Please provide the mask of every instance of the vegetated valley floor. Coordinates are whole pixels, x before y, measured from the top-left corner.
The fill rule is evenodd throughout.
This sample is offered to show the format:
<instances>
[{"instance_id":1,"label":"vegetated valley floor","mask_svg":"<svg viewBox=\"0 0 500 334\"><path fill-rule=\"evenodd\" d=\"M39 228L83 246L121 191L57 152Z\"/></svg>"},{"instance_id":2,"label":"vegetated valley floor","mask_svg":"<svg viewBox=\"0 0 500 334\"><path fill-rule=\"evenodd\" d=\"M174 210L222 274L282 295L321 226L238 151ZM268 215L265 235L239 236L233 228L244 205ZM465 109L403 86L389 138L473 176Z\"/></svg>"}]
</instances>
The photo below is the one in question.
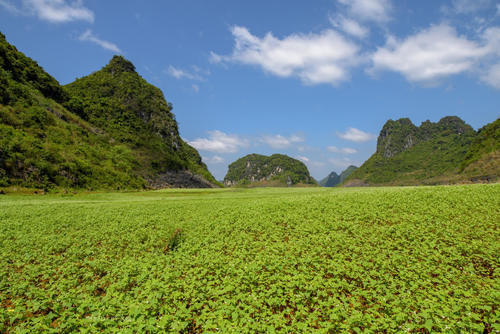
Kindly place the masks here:
<instances>
[{"instance_id":1,"label":"vegetated valley floor","mask_svg":"<svg viewBox=\"0 0 500 334\"><path fill-rule=\"evenodd\" d=\"M500 216L500 184L492 185L348 189L302 188L191 190L170 190L153 192L32 196L10 195L0 197L0 332L146 332L324 332L498 332L500 328L499 232Z\"/></svg>"}]
</instances>

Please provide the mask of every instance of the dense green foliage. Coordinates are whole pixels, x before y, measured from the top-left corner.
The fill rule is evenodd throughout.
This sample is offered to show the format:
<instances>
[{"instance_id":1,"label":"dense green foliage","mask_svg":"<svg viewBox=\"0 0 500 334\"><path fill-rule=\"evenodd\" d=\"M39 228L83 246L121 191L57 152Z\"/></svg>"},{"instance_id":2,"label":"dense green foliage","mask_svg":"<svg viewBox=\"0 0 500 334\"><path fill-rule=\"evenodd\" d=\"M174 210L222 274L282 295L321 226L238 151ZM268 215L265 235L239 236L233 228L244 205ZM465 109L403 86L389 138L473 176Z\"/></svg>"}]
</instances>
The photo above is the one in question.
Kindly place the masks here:
<instances>
[{"instance_id":1,"label":"dense green foliage","mask_svg":"<svg viewBox=\"0 0 500 334\"><path fill-rule=\"evenodd\" d=\"M114 58L104 71L127 71L129 75L121 76L115 73L123 82L119 88L111 77L100 77L102 97L97 96L90 85L83 87L85 98L77 97L77 88L66 90L34 61L24 55L6 41L5 36L0 34L0 187L17 186L48 189L57 187L93 189L136 189L149 186L156 174L166 170L186 169L203 176L206 180L215 182L195 149L180 140L170 105L165 102L161 91L149 85L134 72L132 64L119 57ZM141 122L132 114L140 108L149 118L148 122ZM114 94L121 96L125 88L128 96L120 101L113 98ZM165 149L168 145L175 145L176 151ZM74 111L70 112L63 105ZM92 75L98 76L99 72Z\"/></svg>"},{"instance_id":2,"label":"dense green foliage","mask_svg":"<svg viewBox=\"0 0 500 334\"><path fill-rule=\"evenodd\" d=\"M433 184L474 181L485 177L492 182L500 177L499 169L491 166L498 166L500 162L498 155L499 145L495 137L498 126L498 120L476 133L472 128L457 117L446 117L435 123L427 121L422 123L420 127L414 126L409 119L391 120L385 124L378 139L377 150L365 163L348 178L347 184L368 184L373 185L386 184L401 185L424 184ZM493 161L486 167L471 169L464 172L465 168L473 162L483 159L484 153L498 152L493 155Z\"/></svg>"},{"instance_id":3,"label":"dense green foliage","mask_svg":"<svg viewBox=\"0 0 500 334\"><path fill-rule=\"evenodd\" d=\"M499 296L500 286L499 258L500 184L440 187L370 188L307 188L176 190L140 193L94 194L71 196L0 196L0 332L151 332L281 332L285 333L400 332L494 333L500 330Z\"/></svg>"},{"instance_id":4,"label":"dense green foliage","mask_svg":"<svg viewBox=\"0 0 500 334\"><path fill-rule=\"evenodd\" d=\"M110 142L111 138L64 108L56 101L63 101L68 98L63 89L57 82L32 60L24 55L6 41L4 36L0 35L0 126L0 187L19 186L49 189L53 187L63 187L96 189L141 188L145 185L145 181L130 172L137 163L127 146Z\"/></svg>"},{"instance_id":5,"label":"dense green foliage","mask_svg":"<svg viewBox=\"0 0 500 334\"><path fill-rule=\"evenodd\" d=\"M462 172L469 175L476 176L489 176L493 178L500 176L500 118L478 130L478 132L471 145L461 165Z\"/></svg>"},{"instance_id":6,"label":"dense green foliage","mask_svg":"<svg viewBox=\"0 0 500 334\"><path fill-rule=\"evenodd\" d=\"M112 138L102 134L95 133L93 127L65 110L51 100L41 98L38 106L24 106L17 104L13 106L0 106L0 187L19 186L49 189L55 187L97 189L135 189L144 187L146 183L132 172L136 162L129 148L124 145L108 143Z\"/></svg>"},{"instance_id":7,"label":"dense green foliage","mask_svg":"<svg viewBox=\"0 0 500 334\"><path fill-rule=\"evenodd\" d=\"M314 185L316 183L310 175L308 170L304 163L296 159L280 154L274 154L270 156L266 156L257 154L250 154L237 160L229 165L227 174L224 179L225 185L247 185L253 183L263 185L270 184L274 186L279 185L308 184ZM271 182L276 180L276 183Z\"/></svg>"},{"instance_id":8,"label":"dense green foliage","mask_svg":"<svg viewBox=\"0 0 500 334\"><path fill-rule=\"evenodd\" d=\"M319 182L319 185L325 187L333 187L343 183L352 172L354 172L357 168L358 167L352 165L347 168L339 175L335 172L332 172L326 177Z\"/></svg>"},{"instance_id":9,"label":"dense green foliage","mask_svg":"<svg viewBox=\"0 0 500 334\"><path fill-rule=\"evenodd\" d=\"M140 152L137 157L140 166L138 170L147 179L155 178L156 174L172 170L183 170L187 169L201 175L211 182L216 183L197 151L184 142L180 137L171 104L166 102L161 90L148 83L136 73L134 65L127 60L120 56L114 56L108 65L99 71L80 79L66 86L70 99L65 105L69 110L77 114L86 120L104 130L121 142L127 143Z\"/></svg>"}]
</instances>

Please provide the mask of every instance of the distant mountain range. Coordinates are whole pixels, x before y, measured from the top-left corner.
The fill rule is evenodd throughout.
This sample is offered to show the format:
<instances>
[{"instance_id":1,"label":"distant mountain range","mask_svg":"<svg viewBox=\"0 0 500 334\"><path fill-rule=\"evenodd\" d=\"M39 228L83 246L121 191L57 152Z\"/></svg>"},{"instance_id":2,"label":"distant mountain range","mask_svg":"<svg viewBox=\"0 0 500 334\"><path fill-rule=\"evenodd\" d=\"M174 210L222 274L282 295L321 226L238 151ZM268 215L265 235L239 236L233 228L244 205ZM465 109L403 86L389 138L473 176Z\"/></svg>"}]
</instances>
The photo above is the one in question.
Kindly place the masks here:
<instances>
[{"instance_id":1,"label":"distant mountain range","mask_svg":"<svg viewBox=\"0 0 500 334\"><path fill-rule=\"evenodd\" d=\"M339 175L335 172L331 172L327 177L318 182L320 186L327 187L334 187L338 185L343 183L350 174L355 171L358 167L354 166L351 165Z\"/></svg>"},{"instance_id":2,"label":"distant mountain range","mask_svg":"<svg viewBox=\"0 0 500 334\"><path fill-rule=\"evenodd\" d=\"M237 160L229 165L228 171L224 179L224 185L229 186L281 186L304 185L317 185L316 181L311 177L305 164L298 160L282 154L274 154L270 156L266 156L257 154L250 154Z\"/></svg>"},{"instance_id":3,"label":"distant mountain range","mask_svg":"<svg viewBox=\"0 0 500 334\"><path fill-rule=\"evenodd\" d=\"M457 116L448 116L435 123L429 121L423 122L418 128L407 117L394 121L389 119L383 127L378 138L376 152L358 169L353 172L343 184L349 186L378 185L406 185L467 183L476 182L498 182L500 175L500 118L476 131Z\"/></svg>"},{"instance_id":4,"label":"distant mountain range","mask_svg":"<svg viewBox=\"0 0 500 334\"><path fill-rule=\"evenodd\" d=\"M56 187L88 189L130 189L176 187L212 187L220 185L212 176L196 150L181 139L171 104L166 102L161 90L149 84L136 72L133 64L120 56L116 56L102 69L63 87L31 59L27 57L6 41L5 36L0 33L0 187L14 186L49 189Z\"/></svg>"}]
</instances>

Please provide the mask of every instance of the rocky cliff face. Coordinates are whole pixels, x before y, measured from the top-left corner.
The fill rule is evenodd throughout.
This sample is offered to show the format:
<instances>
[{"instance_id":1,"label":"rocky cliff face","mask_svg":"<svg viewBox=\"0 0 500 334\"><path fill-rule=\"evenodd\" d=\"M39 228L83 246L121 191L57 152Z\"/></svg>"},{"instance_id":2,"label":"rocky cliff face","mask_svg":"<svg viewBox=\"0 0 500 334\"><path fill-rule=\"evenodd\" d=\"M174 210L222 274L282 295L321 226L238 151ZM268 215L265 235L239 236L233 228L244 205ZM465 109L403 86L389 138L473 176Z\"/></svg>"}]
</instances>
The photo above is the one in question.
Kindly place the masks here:
<instances>
[{"instance_id":1,"label":"rocky cliff face","mask_svg":"<svg viewBox=\"0 0 500 334\"><path fill-rule=\"evenodd\" d=\"M383 157L388 158L392 157L399 153L408 149L417 144L419 140L418 129L407 117L396 121L390 120L386 122L379 135L377 142L377 153L381 153Z\"/></svg>"},{"instance_id":2,"label":"rocky cliff face","mask_svg":"<svg viewBox=\"0 0 500 334\"><path fill-rule=\"evenodd\" d=\"M439 135L446 134L470 134L474 132L472 127L456 116L448 116L443 118L438 123L433 123L428 120L422 123L420 127L415 126L409 118L403 118L395 121L391 120L387 121L380 133L377 142L377 153L381 155L385 158L390 158L400 153L408 150L419 143L425 141L432 139Z\"/></svg>"},{"instance_id":3,"label":"rocky cliff face","mask_svg":"<svg viewBox=\"0 0 500 334\"><path fill-rule=\"evenodd\" d=\"M289 186L300 183L309 184L315 184L315 182L309 174L306 166L301 162L285 155L277 154L270 156L266 156L255 154L250 154L234 162L230 165L227 173L224 179L225 186L231 186L248 183L260 183L264 184L268 181L274 181Z\"/></svg>"}]
</instances>

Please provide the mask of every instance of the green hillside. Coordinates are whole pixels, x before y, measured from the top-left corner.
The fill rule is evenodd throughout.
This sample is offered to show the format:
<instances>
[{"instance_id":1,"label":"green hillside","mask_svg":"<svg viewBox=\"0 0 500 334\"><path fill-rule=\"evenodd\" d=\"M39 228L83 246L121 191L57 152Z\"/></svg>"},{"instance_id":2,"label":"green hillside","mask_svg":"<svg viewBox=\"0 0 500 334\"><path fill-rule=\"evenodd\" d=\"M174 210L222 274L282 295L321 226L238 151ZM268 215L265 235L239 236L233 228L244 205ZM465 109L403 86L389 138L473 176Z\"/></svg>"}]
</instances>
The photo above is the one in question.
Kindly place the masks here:
<instances>
[{"instance_id":1,"label":"green hillside","mask_svg":"<svg viewBox=\"0 0 500 334\"><path fill-rule=\"evenodd\" d=\"M70 98L66 105L69 110L77 114L84 119L109 133L118 141L133 147L138 165L137 172L150 183L159 187L172 183L169 178L177 179L178 175L168 175L172 171L189 171L202 177L207 181L199 183L201 187L209 182L216 183L197 151L186 143L180 138L177 123L172 112L172 105L166 101L161 90L148 83L136 73L134 65L120 56L114 56L108 65L101 70L65 86Z\"/></svg>"},{"instance_id":2,"label":"green hillside","mask_svg":"<svg viewBox=\"0 0 500 334\"><path fill-rule=\"evenodd\" d=\"M266 156L257 154L251 154L237 160L229 165L228 171L224 179L224 184L228 186L239 185L266 186L279 186L303 184L306 185L316 185L316 181L311 177L305 164L300 161L281 154L274 154L270 156Z\"/></svg>"},{"instance_id":3,"label":"green hillside","mask_svg":"<svg viewBox=\"0 0 500 334\"><path fill-rule=\"evenodd\" d=\"M498 180L500 173L500 118L478 130L478 132L471 145L460 167L461 174L464 175L473 181Z\"/></svg>"},{"instance_id":4,"label":"green hillside","mask_svg":"<svg viewBox=\"0 0 500 334\"><path fill-rule=\"evenodd\" d=\"M0 33L0 187L20 187L48 189L55 188L100 189L132 189L168 186L211 186L215 181L208 171L195 150L179 139L175 120L160 91L151 86L147 90L146 82L135 73L136 80L143 85L133 85L132 75L123 84L129 94L128 104L120 104L113 91L122 92L115 82L97 72L93 77L99 77L103 95L93 94L91 85L82 88L89 92L79 93L77 84L64 88L31 59L27 57L7 42L4 35ZM138 103L150 106L151 122L141 124L130 114L136 110L130 106ZM130 63L120 58L114 58L107 69L116 69L117 64ZM152 129L156 130L149 138L148 145L143 144L147 139L146 133ZM175 154L163 147L178 145ZM161 132L167 128L170 132Z\"/></svg>"},{"instance_id":5,"label":"green hillside","mask_svg":"<svg viewBox=\"0 0 500 334\"><path fill-rule=\"evenodd\" d=\"M441 184L463 182L474 182L480 180L492 181L498 179L500 174L498 169L499 161L499 154L498 137L498 120L482 129L476 133L471 127L458 117L448 116L435 123L427 121L422 123L420 127L415 126L408 118L395 121L390 120L385 124L378 137L377 150L366 162L347 179L345 185L406 185L429 184ZM472 168L472 164L477 167Z\"/></svg>"}]
</instances>

